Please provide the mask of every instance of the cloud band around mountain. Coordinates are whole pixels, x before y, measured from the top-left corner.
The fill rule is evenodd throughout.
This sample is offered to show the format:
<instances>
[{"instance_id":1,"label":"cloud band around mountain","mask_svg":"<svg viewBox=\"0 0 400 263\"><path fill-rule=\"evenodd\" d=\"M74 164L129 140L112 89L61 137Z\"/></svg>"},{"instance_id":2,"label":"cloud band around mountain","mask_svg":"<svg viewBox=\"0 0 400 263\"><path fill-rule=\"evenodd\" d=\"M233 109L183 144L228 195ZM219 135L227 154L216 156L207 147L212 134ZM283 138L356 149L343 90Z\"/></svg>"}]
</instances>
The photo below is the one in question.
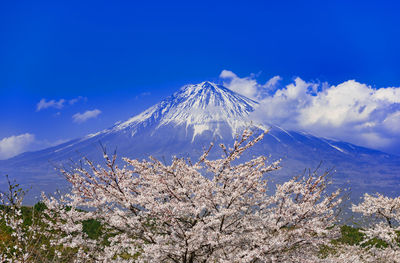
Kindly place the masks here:
<instances>
[{"instance_id":1,"label":"cloud band around mountain","mask_svg":"<svg viewBox=\"0 0 400 263\"><path fill-rule=\"evenodd\" d=\"M308 82L298 77L286 85L280 85L280 76L275 76L264 84L258 82L254 74L243 78L228 70L223 70L220 76L227 87L239 93L259 101L260 105L253 114L253 118L259 121L277 124L289 129L306 131L317 135L347 141L364 146L379 149L400 155L400 139L398 135L400 128L400 87L374 88L366 84L360 83L354 80L349 80L337 85L330 85L326 83Z\"/></svg>"}]
</instances>

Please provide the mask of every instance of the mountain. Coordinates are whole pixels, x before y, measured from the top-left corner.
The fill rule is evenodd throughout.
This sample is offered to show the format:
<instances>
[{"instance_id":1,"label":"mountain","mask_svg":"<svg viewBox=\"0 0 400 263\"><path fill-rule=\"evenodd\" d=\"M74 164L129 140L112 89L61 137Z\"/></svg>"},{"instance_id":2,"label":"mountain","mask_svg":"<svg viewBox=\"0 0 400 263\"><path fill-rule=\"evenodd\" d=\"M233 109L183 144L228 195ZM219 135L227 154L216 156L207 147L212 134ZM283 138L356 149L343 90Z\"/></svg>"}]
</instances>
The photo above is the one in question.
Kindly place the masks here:
<instances>
[{"instance_id":1,"label":"mountain","mask_svg":"<svg viewBox=\"0 0 400 263\"><path fill-rule=\"evenodd\" d=\"M166 99L124 122L94 134L50 148L34 152L27 152L7 160L0 161L0 174L8 174L19 182L33 187L33 193L41 191L53 191L57 188L63 188L66 184L53 168L57 166L68 166L83 156L100 163L103 155L101 145L109 151L116 150L119 157L145 158L151 155L168 161L172 156L197 158L211 142L232 144L235 137L248 127L260 131L270 129L263 141L259 143L248 153L248 157L257 154L271 155L271 160L282 159L282 169L274 174L273 181L278 182L299 174L307 168L315 169L322 162L322 169L334 168L333 181L336 186L352 188L354 193L379 191L389 194L400 194L398 187L400 180L400 157L347 143L314 136L303 132L287 131L273 124L263 125L252 122L249 116L258 106L257 102L232 91L220 85L208 82L192 85L187 85ZM216 147L212 153L214 157L219 156L221 153Z\"/></svg>"}]
</instances>

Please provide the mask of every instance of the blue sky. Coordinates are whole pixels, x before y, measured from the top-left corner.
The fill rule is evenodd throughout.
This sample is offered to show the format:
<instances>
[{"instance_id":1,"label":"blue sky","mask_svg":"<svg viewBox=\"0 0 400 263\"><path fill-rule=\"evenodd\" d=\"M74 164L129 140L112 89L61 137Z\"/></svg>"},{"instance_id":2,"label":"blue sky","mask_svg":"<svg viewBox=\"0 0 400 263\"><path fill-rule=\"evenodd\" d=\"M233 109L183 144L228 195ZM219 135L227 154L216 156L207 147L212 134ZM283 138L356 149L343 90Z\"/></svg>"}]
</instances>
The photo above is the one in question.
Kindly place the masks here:
<instances>
[{"instance_id":1,"label":"blue sky","mask_svg":"<svg viewBox=\"0 0 400 263\"><path fill-rule=\"evenodd\" d=\"M209 80L229 84L240 79L254 82L257 88L261 88L271 78L278 75L280 80L274 89L288 90L299 78L310 86L316 84L321 89L347 83L342 89L353 89L356 85L345 81L352 80L367 86L361 93L391 87L400 87L400 21L398 17L400 6L398 1L172 1L3 1L0 5L0 158L10 157L4 151L10 147L17 152L41 148L98 131L136 114L174 92L182 85ZM362 120L364 125L374 122L378 125L391 123L388 129L373 128L372 139L361 141L345 135L354 131L355 124L318 122L308 126L295 126L289 128L302 128L323 136L329 136L333 126L341 131L330 136L400 154L400 139L395 134L399 103L395 100L383 100L378 103L373 113ZM237 77L219 78L222 70L232 72ZM304 109L297 109L299 116L304 113ZM398 89L391 94L396 98ZM237 86L238 91L247 89ZM12 147L17 141L19 147Z\"/></svg>"}]
</instances>

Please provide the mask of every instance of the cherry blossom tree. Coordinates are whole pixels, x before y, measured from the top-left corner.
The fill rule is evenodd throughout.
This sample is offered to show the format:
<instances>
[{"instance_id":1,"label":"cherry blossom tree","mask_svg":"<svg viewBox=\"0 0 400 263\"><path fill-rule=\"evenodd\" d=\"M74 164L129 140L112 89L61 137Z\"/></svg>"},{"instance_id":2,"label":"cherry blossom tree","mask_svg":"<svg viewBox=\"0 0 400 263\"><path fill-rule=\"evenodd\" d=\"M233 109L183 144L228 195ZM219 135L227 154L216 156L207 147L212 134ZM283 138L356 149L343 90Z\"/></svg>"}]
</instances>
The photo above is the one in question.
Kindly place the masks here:
<instances>
[{"instance_id":1,"label":"cherry blossom tree","mask_svg":"<svg viewBox=\"0 0 400 263\"><path fill-rule=\"evenodd\" d=\"M275 191L270 191L266 174L279 168L279 161L268 164L266 156L260 156L239 164L235 161L247 150L263 138L264 133L257 137L250 130L246 130L235 142L232 148L220 145L225 156L214 161L208 158L211 147L194 163L187 159L175 158L169 166L154 158L142 161L125 158L126 165L119 167L116 161L116 156L110 157L104 153L106 166L102 167L86 160L87 166L78 167L71 171L61 170L72 186L71 193L60 198L44 197L44 202L48 208L52 228L63 234L53 243L57 245L79 249L75 262L91 260L101 262L291 262L317 262L320 246L326 244L339 233L335 224L335 211L341 200L339 190L329 194L325 191L327 186L326 174L318 175L314 173L294 178L287 182L276 186ZM96 220L101 222L103 236L96 240L89 239L82 231L82 225L85 220Z\"/></svg>"},{"instance_id":2,"label":"cherry blossom tree","mask_svg":"<svg viewBox=\"0 0 400 263\"><path fill-rule=\"evenodd\" d=\"M52 234L48 229L46 225L42 223L41 215L37 213L41 204L29 209L25 206L25 217L22 205L23 199L26 193L18 184L11 182L7 175L8 188L6 192L0 192L0 224L3 224L0 231L0 262L11 262L16 263L21 262L55 262L48 245L46 242ZM30 222L25 222L28 217Z\"/></svg>"},{"instance_id":3,"label":"cherry blossom tree","mask_svg":"<svg viewBox=\"0 0 400 263\"><path fill-rule=\"evenodd\" d=\"M8 231L6 240L0 233L0 258L2 262L209 262L240 262L365 263L400 263L400 197L390 198L379 194L373 195L365 194L362 203L352 206L353 213L361 213L367 223L360 231L364 236L362 243L352 244L337 241L340 234L337 218L338 207L342 199L340 191L327 192L327 172L319 176L316 171L296 177L282 184L274 185L268 182L268 173L280 168L279 161L269 163L264 155L239 163L238 159L255 144L262 139L265 133L257 137L247 129L231 148L221 144L223 155L220 159L212 160L208 157L213 145L193 164L190 159L174 158L169 166L154 158L142 161L125 158L125 166L118 167L116 154L111 157L104 153L105 166L96 165L86 158L86 164L71 170L61 170L73 188L70 193L57 197L43 195L43 206L40 214L21 205L25 192L17 185L9 182L8 192L0 192L0 222L2 229ZM86 222L97 222L101 225L99 238L90 237L84 229ZM31 222L27 224L26 211L32 211Z\"/></svg>"},{"instance_id":4,"label":"cherry blossom tree","mask_svg":"<svg viewBox=\"0 0 400 263\"><path fill-rule=\"evenodd\" d=\"M393 262L400 263L400 257L400 197L393 198L387 197L378 193L374 195L364 194L363 202L357 205L353 205L352 210L354 212L363 214L364 217L368 219L369 224L362 231L366 236L364 243L367 245L368 251L373 257L375 261L372 262ZM376 242L370 242L374 240L380 240L385 243L383 245Z\"/></svg>"}]
</instances>

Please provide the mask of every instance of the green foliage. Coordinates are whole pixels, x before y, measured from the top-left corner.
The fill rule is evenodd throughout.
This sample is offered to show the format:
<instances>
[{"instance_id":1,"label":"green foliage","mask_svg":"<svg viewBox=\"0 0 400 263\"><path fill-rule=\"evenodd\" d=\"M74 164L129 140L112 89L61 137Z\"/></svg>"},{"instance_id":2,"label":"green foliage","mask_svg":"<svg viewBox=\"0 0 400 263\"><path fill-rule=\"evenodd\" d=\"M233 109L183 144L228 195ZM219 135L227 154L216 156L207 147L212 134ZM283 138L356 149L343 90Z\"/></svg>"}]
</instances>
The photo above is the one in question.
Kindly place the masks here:
<instances>
[{"instance_id":1,"label":"green foliage","mask_svg":"<svg viewBox=\"0 0 400 263\"><path fill-rule=\"evenodd\" d=\"M82 222L83 228L83 232L87 234L89 238L94 239L98 239L102 234L102 227L100 222L96 220L92 219L88 220L86 220Z\"/></svg>"},{"instance_id":2,"label":"green foliage","mask_svg":"<svg viewBox=\"0 0 400 263\"><path fill-rule=\"evenodd\" d=\"M34 208L35 212L40 213L46 210L47 209L46 205L42 202L39 202L35 204L33 208Z\"/></svg>"},{"instance_id":3,"label":"green foliage","mask_svg":"<svg viewBox=\"0 0 400 263\"><path fill-rule=\"evenodd\" d=\"M338 243L350 245L360 245L363 240L364 242L365 236L363 233L361 233L359 228L355 228L350 226L344 225L341 228L341 237L338 239L333 241L333 243Z\"/></svg>"},{"instance_id":4,"label":"green foliage","mask_svg":"<svg viewBox=\"0 0 400 263\"><path fill-rule=\"evenodd\" d=\"M361 232L360 233L361 228L357 228L345 225L344 224L341 228L341 237L338 239L331 242L335 244L340 243L350 245L357 245L362 247L366 247L375 246L378 248L385 248L389 245L387 243L379 239L375 238L367 241L368 242L362 242L365 241L365 236L366 235Z\"/></svg>"}]
</instances>

